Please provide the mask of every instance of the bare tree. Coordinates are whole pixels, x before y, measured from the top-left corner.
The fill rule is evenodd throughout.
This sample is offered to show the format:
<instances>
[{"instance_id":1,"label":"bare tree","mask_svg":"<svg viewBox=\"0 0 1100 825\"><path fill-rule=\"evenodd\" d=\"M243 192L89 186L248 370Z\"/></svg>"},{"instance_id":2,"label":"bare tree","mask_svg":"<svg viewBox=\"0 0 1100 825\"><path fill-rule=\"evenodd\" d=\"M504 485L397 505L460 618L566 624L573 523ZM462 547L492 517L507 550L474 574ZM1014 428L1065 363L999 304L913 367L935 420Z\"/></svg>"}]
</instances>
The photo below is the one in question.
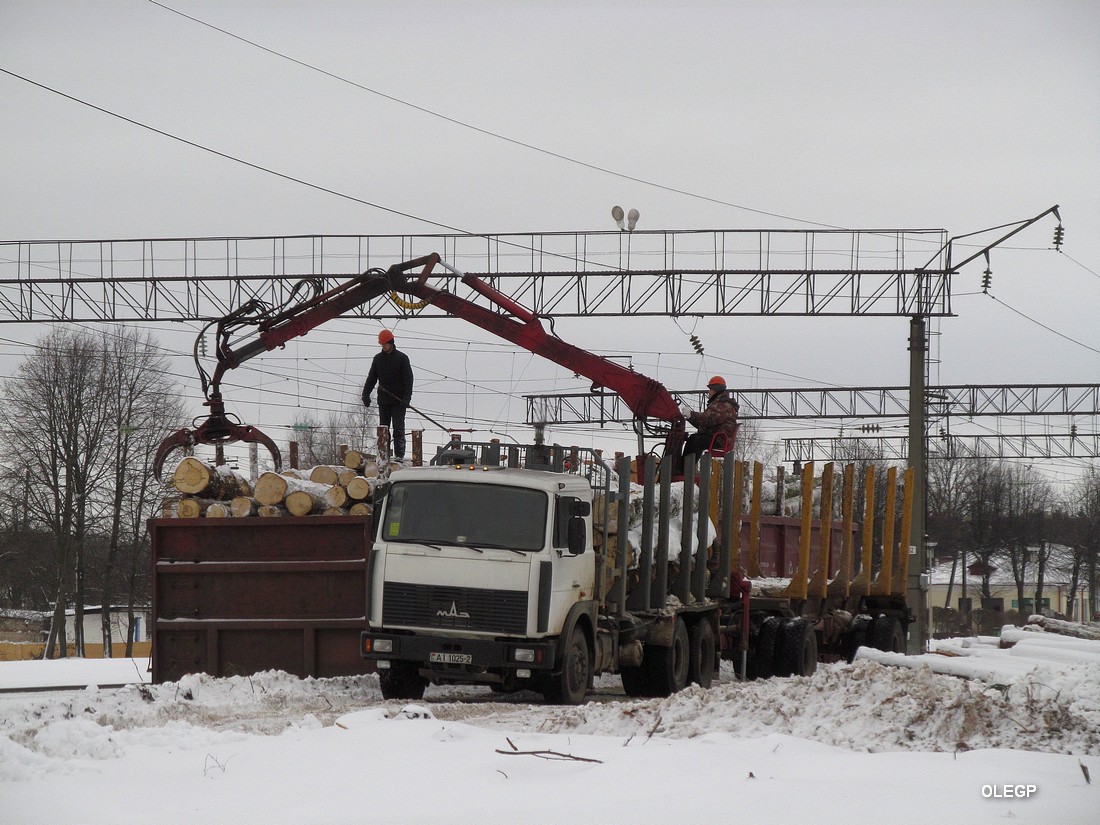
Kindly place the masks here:
<instances>
[{"instance_id":1,"label":"bare tree","mask_svg":"<svg viewBox=\"0 0 1100 825\"><path fill-rule=\"evenodd\" d=\"M340 452L341 446L346 445L356 449L364 450L375 442L377 430L377 414L374 409L356 405L352 409L334 410L329 412L322 422L306 416L299 416L292 425L299 445L299 461L305 466L340 464L341 460Z\"/></svg>"},{"instance_id":2,"label":"bare tree","mask_svg":"<svg viewBox=\"0 0 1100 825\"><path fill-rule=\"evenodd\" d=\"M4 437L8 465L29 470L28 510L31 521L43 527L53 539L51 568L54 575L54 618L45 653L51 656L59 639L65 656L65 613L70 592L76 600L75 641L77 653L82 652L84 564L84 545L90 525L89 493L95 486L102 468L101 456L105 448L102 385L104 371L95 336L88 332L55 330L38 342L30 356L19 366L15 377L4 384L5 404L0 414L0 430Z\"/></svg>"},{"instance_id":3,"label":"bare tree","mask_svg":"<svg viewBox=\"0 0 1100 825\"><path fill-rule=\"evenodd\" d=\"M966 494L970 481L970 463L961 461L939 460L929 462L927 480L928 534L937 542L937 555L951 554L952 565L945 605L950 608L952 591L958 574L965 584L966 576ZM963 598L967 596L963 585Z\"/></svg>"},{"instance_id":4,"label":"bare tree","mask_svg":"<svg viewBox=\"0 0 1100 825\"><path fill-rule=\"evenodd\" d=\"M142 429L133 415L135 407L125 398L149 395L149 377L166 384L164 364L158 364L151 342L137 335L67 329L53 331L41 339L3 388L4 404L0 414L0 445L7 467L24 477L23 507L27 529L49 539L38 551L38 560L49 577L54 616L44 655L50 657L57 648L66 656L65 614L70 600L75 604L75 653L83 655L83 622L88 554L92 536L99 531L110 535L106 566L114 566L118 553L112 553L121 534L117 515L132 494L134 477L118 468L135 451L149 453L147 448L137 446L143 436L151 439L154 429ZM150 400L146 413L167 425L173 422L173 409L162 394ZM99 595L105 611L109 608L111 571L96 570L95 580L108 591ZM158 437L163 426L154 428Z\"/></svg>"},{"instance_id":5,"label":"bare tree","mask_svg":"<svg viewBox=\"0 0 1100 825\"><path fill-rule=\"evenodd\" d=\"M105 504L109 521L107 549L101 572L102 631L105 657L112 656L111 607L115 599L116 569L121 551L145 546L145 521L155 503L152 493L150 459L163 436L183 417L182 407L167 380L168 364L150 334L129 330L104 337L102 341L107 370L105 389L113 454L110 458L110 499ZM129 595L129 626L133 628L135 593L131 585Z\"/></svg>"},{"instance_id":6,"label":"bare tree","mask_svg":"<svg viewBox=\"0 0 1100 825\"><path fill-rule=\"evenodd\" d=\"M970 546L981 569L981 592L983 598L991 598L990 579L994 565L994 559L1007 543L1005 514L1007 505L1005 471L1003 463L987 456L971 459L973 463L972 475L967 497L966 512Z\"/></svg>"},{"instance_id":7,"label":"bare tree","mask_svg":"<svg viewBox=\"0 0 1100 825\"><path fill-rule=\"evenodd\" d=\"M1041 581L1045 572L1047 531L1049 527L1047 516L1053 501L1053 491L1049 483L1032 472L1030 468L1017 465L1009 465L1003 469L1005 515L1003 556L1009 561L1016 586L1020 620L1025 621L1026 586L1030 567L1035 566L1037 581ZM1034 610L1040 609L1041 592L1035 594Z\"/></svg>"},{"instance_id":8,"label":"bare tree","mask_svg":"<svg viewBox=\"0 0 1100 825\"><path fill-rule=\"evenodd\" d=\"M1074 601L1081 582L1087 583L1088 603L1084 612L1086 619L1094 619L1097 613L1097 563L1100 558L1100 469L1094 465L1068 492L1062 506L1054 517L1054 538L1069 548L1068 573L1070 581L1070 600L1066 611L1072 615Z\"/></svg>"}]
</instances>

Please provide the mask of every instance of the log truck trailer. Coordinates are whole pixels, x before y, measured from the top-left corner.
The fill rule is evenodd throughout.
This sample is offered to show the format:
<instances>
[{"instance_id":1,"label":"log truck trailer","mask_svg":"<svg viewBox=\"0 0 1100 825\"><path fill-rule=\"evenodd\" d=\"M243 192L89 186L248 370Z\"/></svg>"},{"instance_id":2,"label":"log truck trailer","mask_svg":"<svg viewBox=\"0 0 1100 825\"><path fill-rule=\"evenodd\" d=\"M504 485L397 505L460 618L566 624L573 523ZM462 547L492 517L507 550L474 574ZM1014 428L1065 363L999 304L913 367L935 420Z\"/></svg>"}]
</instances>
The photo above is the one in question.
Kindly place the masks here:
<instances>
[{"instance_id":1,"label":"log truck trailer","mask_svg":"<svg viewBox=\"0 0 1100 825\"><path fill-rule=\"evenodd\" d=\"M786 588L754 592L749 573L759 577L761 558L739 553L745 529L752 547L760 547L759 464L750 516L741 516L744 469L731 459L681 457L685 423L675 399L661 384L546 333L538 317L475 277L458 273L434 254L366 274L275 314L252 302L218 322L217 368L210 383L199 367L211 414L192 430L180 430L163 442L153 462L158 478L167 455L179 447L247 440L265 444L279 467L279 451L266 435L227 417L218 386L223 373L386 291L403 292L476 324L616 391L635 414L637 434L664 435L663 455L621 459L613 469L599 454L574 448L567 454L541 446L509 449L505 458L500 444L447 446L430 466L396 470L376 492L367 558L366 622L359 653L376 666L385 698L420 699L428 683L485 684L498 691L534 689L556 703L580 704L598 673L618 673L629 696L667 696L690 682L710 686L723 656L740 662L742 676L810 675L819 659L849 658L860 643L901 651L910 617L898 580L908 555L901 551L894 570L892 492L879 577L871 581L871 532L864 524L860 576L850 579L855 524L850 520L852 483L846 474L844 520L839 552L829 552L832 527L812 521L813 471L805 470L803 516L796 521L798 549L778 569L772 552L772 576L791 579ZM440 264L499 309L492 310L426 283L434 267ZM259 340L235 347L230 337L246 324L258 326ZM628 524L639 501L641 529L636 548L628 540ZM680 546L670 548L670 529L679 505ZM643 482L631 492L632 473Z\"/></svg>"}]
</instances>

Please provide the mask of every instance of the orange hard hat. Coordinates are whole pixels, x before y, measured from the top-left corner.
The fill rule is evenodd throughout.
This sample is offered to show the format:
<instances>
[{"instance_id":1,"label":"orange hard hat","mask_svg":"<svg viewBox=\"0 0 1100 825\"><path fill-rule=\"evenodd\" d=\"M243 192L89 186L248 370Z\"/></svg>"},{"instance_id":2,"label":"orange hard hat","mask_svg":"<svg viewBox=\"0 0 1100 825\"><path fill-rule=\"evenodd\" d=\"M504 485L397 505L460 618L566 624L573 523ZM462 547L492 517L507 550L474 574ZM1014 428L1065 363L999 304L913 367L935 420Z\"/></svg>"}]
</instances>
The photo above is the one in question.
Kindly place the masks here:
<instances>
[{"instance_id":1,"label":"orange hard hat","mask_svg":"<svg viewBox=\"0 0 1100 825\"><path fill-rule=\"evenodd\" d=\"M714 376L710 378L707 384L708 388L718 386L722 387L724 389L726 385L725 379L720 376Z\"/></svg>"},{"instance_id":2,"label":"orange hard hat","mask_svg":"<svg viewBox=\"0 0 1100 825\"><path fill-rule=\"evenodd\" d=\"M379 344L383 344L392 342L394 340L394 336L392 332L388 330L384 329L378 334L378 340Z\"/></svg>"}]
</instances>

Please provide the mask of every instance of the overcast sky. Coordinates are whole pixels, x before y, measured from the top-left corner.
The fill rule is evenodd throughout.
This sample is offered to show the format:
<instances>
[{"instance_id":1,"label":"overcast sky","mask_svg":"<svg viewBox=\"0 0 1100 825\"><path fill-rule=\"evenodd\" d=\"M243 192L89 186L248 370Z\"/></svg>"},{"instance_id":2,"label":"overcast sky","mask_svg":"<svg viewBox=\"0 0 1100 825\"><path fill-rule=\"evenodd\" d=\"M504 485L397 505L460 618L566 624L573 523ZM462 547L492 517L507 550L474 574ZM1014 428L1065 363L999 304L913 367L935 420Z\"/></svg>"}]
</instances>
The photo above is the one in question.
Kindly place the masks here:
<instances>
[{"instance_id":1,"label":"overcast sky","mask_svg":"<svg viewBox=\"0 0 1100 825\"><path fill-rule=\"evenodd\" d=\"M441 226L481 233L609 230L611 205L640 209L639 230L774 228L945 228L952 236L1025 219L1059 203L1067 235L1063 254L1050 249L1055 220L1049 217L991 254L992 295L981 293L982 260L968 265L953 288L955 317L935 324L933 384L1096 383L1100 376L1100 3L1093 2L576 2L208 2L169 0L164 4L272 51L263 50L148 1L71 2L0 0L0 68L172 135L351 197L327 194L158 135L6 74L0 74L0 240L434 232ZM604 354L629 354L635 367L675 390L698 386L717 372L733 387L901 385L908 382L907 319L772 318L621 321L562 320L556 330L569 341ZM419 373L415 404L439 421L524 437L522 393L584 391L588 383L454 320L411 319L397 332ZM339 320L279 354L257 359L233 375L242 418L277 431L301 412L356 403L379 323ZM11 324L0 330L0 353L7 376L43 327ZM197 399L188 333L158 329L178 365L182 393ZM984 420L974 432L1009 430L1020 422ZM1055 478L1085 462L1044 463ZM790 423L773 431L776 439L809 433ZM702 359L689 346L691 331L706 344ZM590 444L575 432L562 432L559 440ZM1052 432L1066 432L1068 421L1051 419ZM1095 417L1077 423L1092 432Z\"/></svg>"}]
</instances>

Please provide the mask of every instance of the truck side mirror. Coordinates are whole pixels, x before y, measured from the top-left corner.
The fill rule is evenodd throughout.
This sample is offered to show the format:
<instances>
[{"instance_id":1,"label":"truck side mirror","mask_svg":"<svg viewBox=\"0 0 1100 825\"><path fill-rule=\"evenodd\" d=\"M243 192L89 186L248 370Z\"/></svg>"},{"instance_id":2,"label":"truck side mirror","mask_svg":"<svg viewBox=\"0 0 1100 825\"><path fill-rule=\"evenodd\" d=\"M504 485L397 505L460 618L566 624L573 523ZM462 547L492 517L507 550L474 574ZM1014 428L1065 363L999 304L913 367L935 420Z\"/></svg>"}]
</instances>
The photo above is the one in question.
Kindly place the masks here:
<instances>
[{"instance_id":1,"label":"truck side mirror","mask_svg":"<svg viewBox=\"0 0 1100 825\"><path fill-rule=\"evenodd\" d=\"M567 531L567 546L568 552L572 555L579 555L585 552L587 545L587 534L585 522L582 517L574 517L569 520Z\"/></svg>"}]
</instances>

